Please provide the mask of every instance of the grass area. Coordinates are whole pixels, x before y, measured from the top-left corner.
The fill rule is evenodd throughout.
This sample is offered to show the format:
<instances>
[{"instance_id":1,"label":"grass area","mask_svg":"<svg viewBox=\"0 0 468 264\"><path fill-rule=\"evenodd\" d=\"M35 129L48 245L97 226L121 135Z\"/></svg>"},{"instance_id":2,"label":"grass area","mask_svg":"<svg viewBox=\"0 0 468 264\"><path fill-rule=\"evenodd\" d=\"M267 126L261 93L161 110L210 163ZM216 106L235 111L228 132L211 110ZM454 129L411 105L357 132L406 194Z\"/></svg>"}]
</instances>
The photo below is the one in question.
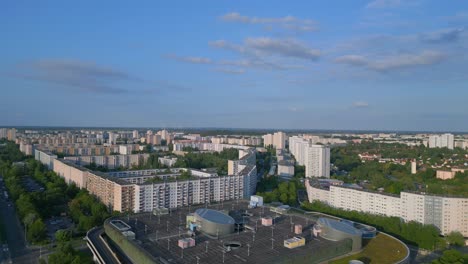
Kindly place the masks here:
<instances>
[{"instance_id":1,"label":"grass area","mask_svg":"<svg viewBox=\"0 0 468 264\"><path fill-rule=\"evenodd\" d=\"M381 233L379 233L374 239L370 240L361 252L353 255L330 262L332 264L348 264L350 260L358 260L362 261L367 264L379 264L394 263L403 259L407 255L407 251L405 247L398 241L393 238Z\"/></svg>"}]
</instances>

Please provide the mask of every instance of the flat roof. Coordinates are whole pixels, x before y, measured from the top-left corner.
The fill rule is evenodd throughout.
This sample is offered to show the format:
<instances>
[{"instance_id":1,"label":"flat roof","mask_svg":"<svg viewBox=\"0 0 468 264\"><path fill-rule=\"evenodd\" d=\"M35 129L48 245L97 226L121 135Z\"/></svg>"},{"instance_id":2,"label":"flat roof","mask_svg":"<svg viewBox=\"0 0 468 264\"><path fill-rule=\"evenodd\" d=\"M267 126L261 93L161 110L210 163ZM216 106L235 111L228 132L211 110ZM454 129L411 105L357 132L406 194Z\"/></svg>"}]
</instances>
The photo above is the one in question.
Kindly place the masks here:
<instances>
[{"instance_id":1,"label":"flat roof","mask_svg":"<svg viewBox=\"0 0 468 264\"><path fill-rule=\"evenodd\" d=\"M362 232L358 229L353 226L343 222L333 219L327 218L323 218L323 217L318 219L318 223L322 225L328 226L332 228L340 231L346 233L353 235L362 235Z\"/></svg>"},{"instance_id":2,"label":"flat roof","mask_svg":"<svg viewBox=\"0 0 468 264\"><path fill-rule=\"evenodd\" d=\"M212 222L218 223L221 224L234 224L235 220L230 216L224 213L223 212L205 208L201 208L196 210L195 213L201 217Z\"/></svg>"},{"instance_id":3,"label":"flat roof","mask_svg":"<svg viewBox=\"0 0 468 264\"><path fill-rule=\"evenodd\" d=\"M313 259L325 261L333 257L323 252L336 252L335 249L349 247L349 241L333 241L318 237L312 237L311 232L315 223L314 219L302 214L296 214L278 215L267 207L248 208L249 201L245 200L226 201L222 203L202 205L194 205L175 209L171 209L171 214L156 216L146 213L131 215L129 222L126 215L118 218L128 223L136 235L136 244L140 246L142 250L156 258L162 258L170 263L185 264L201 263L208 264L220 264L225 257L225 263L237 264L250 263L262 264L283 263L295 257L302 259ZM186 222L186 216L193 213L198 209L206 209L217 211L242 212L248 211L249 215L245 217L246 224L250 227L217 239L198 232L194 238L197 244L193 247L182 249L178 247L178 240L190 237L187 233ZM296 237L304 237L306 241L304 246L292 249L284 247L284 240ZM261 217L271 217L275 218L273 226L261 226ZM298 224L303 225L303 233L298 235L294 233L293 225ZM241 243L240 247L234 247L228 252L224 244L235 243Z\"/></svg>"}]
</instances>

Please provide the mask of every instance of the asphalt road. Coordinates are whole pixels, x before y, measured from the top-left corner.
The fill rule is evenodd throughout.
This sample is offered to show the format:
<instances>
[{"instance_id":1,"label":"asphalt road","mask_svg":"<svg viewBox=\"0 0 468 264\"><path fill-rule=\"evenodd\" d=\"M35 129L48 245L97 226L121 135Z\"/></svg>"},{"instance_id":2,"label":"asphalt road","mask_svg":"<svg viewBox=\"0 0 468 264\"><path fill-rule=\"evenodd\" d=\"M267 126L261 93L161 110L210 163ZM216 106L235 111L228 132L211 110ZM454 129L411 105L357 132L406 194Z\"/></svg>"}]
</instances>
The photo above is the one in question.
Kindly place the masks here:
<instances>
[{"instance_id":1,"label":"asphalt road","mask_svg":"<svg viewBox=\"0 0 468 264\"><path fill-rule=\"evenodd\" d=\"M6 199L3 193L6 188L2 179L0 182L0 216L5 226L6 240L8 247L8 252L3 252L0 256L0 264L9 263L16 263L20 264L25 263L38 263L40 256L44 257L49 253L47 249L38 247L27 247L25 240L23 227L18 219L14 205L10 199Z\"/></svg>"},{"instance_id":2,"label":"asphalt road","mask_svg":"<svg viewBox=\"0 0 468 264\"><path fill-rule=\"evenodd\" d=\"M5 199L3 192L6 188L3 181L0 181L1 198L0 199L0 216L6 228L5 229L7 243L9 248L9 252L10 256L14 263L24 263L22 262L18 262L17 259L29 254L31 252L26 246L24 238L24 231L22 225L17 217L15 209L13 203L10 199Z\"/></svg>"},{"instance_id":3,"label":"asphalt road","mask_svg":"<svg viewBox=\"0 0 468 264\"><path fill-rule=\"evenodd\" d=\"M88 235L88 239L90 239L96 248L103 259L104 259L105 263L112 264L118 264L118 262L112 254L104 244L100 237L104 232L103 228L97 228L90 230L87 235Z\"/></svg>"}]
</instances>

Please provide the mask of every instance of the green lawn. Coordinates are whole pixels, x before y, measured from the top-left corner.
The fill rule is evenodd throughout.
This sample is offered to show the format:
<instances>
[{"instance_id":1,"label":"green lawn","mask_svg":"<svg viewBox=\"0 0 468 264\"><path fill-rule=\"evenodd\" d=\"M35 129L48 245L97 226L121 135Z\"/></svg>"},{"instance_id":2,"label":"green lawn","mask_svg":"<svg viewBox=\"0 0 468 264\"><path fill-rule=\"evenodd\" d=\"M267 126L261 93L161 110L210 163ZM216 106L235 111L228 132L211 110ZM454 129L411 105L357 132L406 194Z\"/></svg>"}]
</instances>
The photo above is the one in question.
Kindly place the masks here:
<instances>
[{"instance_id":1,"label":"green lawn","mask_svg":"<svg viewBox=\"0 0 468 264\"><path fill-rule=\"evenodd\" d=\"M388 236L384 234L379 233L374 239L370 240L364 248L362 252L343 258L329 262L332 264L348 264L350 260L360 260L367 264L379 264L394 263L402 259L407 255L407 251L405 247L398 241L393 238Z\"/></svg>"}]
</instances>

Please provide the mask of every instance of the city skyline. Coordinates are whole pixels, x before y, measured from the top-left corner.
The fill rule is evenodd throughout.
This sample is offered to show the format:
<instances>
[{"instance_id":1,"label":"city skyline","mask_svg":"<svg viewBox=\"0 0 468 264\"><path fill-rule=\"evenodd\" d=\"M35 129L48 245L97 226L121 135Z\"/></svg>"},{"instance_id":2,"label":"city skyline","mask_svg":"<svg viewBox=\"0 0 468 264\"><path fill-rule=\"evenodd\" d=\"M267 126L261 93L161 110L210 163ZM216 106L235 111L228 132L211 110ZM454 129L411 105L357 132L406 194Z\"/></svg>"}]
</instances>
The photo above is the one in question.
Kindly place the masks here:
<instances>
[{"instance_id":1,"label":"city skyline","mask_svg":"<svg viewBox=\"0 0 468 264\"><path fill-rule=\"evenodd\" d=\"M448 5L438 1L415 1L377 0L330 4L302 2L291 3L271 2L255 2L222 3L214 1L201 5L186 3L182 9L180 3L144 3L139 6L132 5L84 2L74 5L50 1L39 3L8 3L0 12L0 25L5 41L1 43L0 81L2 85L1 126L56 126L207 127L297 129L423 131L468 131L468 106L465 102L468 95L466 70L468 61L464 51L468 46L468 3L457 0Z\"/></svg>"}]
</instances>

